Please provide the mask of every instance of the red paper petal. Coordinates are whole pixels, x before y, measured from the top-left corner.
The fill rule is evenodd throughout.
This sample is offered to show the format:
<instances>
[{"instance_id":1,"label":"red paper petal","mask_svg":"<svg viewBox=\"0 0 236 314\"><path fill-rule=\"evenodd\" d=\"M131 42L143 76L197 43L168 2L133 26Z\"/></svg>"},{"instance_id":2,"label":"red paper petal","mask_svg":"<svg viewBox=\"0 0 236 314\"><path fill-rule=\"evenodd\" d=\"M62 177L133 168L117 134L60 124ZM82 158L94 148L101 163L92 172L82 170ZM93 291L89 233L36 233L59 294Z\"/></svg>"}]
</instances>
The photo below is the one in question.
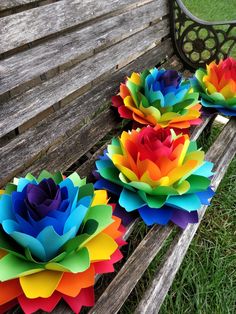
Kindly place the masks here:
<instances>
[{"instance_id":1,"label":"red paper petal","mask_svg":"<svg viewBox=\"0 0 236 314\"><path fill-rule=\"evenodd\" d=\"M124 105L123 100L119 95L115 96L112 96L111 101L112 99L112 103L114 107L119 107Z\"/></svg>"},{"instance_id":2,"label":"red paper petal","mask_svg":"<svg viewBox=\"0 0 236 314\"><path fill-rule=\"evenodd\" d=\"M114 271L114 267L113 264L114 264L120 260L121 260L123 256L120 250L116 250L112 255L110 260L107 261L97 262L93 264L95 269L95 272L98 274L109 273Z\"/></svg>"},{"instance_id":3,"label":"red paper petal","mask_svg":"<svg viewBox=\"0 0 236 314\"><path fill-rule=\"evenodd\" d=\"M124 118L128 119L132 119L133 115L132 117L132 112L127 108L123 105L124 106L120 106L118 109L118 111L121 117Z\"/></svg>"},{"instance_id":4,"label":"red paper petal","mask_svg":"<svg viewBox=\"0 0 236 314\"><path fill-rule=\"evenodd\" d=\"M61 298L61 294L58 292L54 292L52 296L48 298L43 298L29 299L25 297L25 295L18 297L19 304L20 304L25 314L30 314L40 309L47 312L51 312L55 307L60 300Z\"/></svg>"},{"instance_id":5,"label":"red paper petal","mask_svg":"<svg viewBox=\"0 0 236 314\"><path fill-rule=\"evenodd\" d=\"M79 313L82 307L84 306L91 307L93 306L95 302L94 293L94 287L90 287L88 288L82 289L78 296L74 298L67 296L63 296L63 298L66 302L71 308L75 313Z\"/></svg>"}]
</instances>

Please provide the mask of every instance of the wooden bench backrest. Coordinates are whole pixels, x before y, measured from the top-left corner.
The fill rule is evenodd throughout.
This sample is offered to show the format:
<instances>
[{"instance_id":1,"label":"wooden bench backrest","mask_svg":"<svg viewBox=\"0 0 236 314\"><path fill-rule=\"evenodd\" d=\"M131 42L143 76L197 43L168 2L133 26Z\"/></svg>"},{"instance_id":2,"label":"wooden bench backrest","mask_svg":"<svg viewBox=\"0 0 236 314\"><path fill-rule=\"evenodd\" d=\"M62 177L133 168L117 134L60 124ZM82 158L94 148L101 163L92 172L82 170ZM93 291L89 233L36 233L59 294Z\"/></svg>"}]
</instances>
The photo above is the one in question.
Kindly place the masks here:
<instances>
[{"instance_id":1,"label":"wooden bench backrest","mask_svg":"<svg viewBox=\"0 0 236 314\"><path fill-rule=\"evenodd\" d=\"M0 3L1 54L0 67L0 143L1 147L0 186L4 184L15 176L30 171L36 174L43 168L65 171L87 152L117 124L114 113L109 110L111 96L118 91L120 82L133 71L154 66L173 54L169 34L168 11L167 0L117 0L101 1L85 0L39 1L21 0L9 1L5 0Z\"/></svg>"}]
</instances>

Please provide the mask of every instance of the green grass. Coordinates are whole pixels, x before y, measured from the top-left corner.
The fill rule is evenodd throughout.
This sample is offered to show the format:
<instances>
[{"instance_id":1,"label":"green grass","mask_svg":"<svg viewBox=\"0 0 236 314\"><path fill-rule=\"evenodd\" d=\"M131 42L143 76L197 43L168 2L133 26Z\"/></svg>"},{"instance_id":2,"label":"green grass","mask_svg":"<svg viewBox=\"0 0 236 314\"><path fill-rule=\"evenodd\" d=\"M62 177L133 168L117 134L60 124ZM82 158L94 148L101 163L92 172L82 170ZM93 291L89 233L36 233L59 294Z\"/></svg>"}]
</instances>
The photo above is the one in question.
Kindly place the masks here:
<instances>
[{"instance_id":1,"label":"green grass","mask_svg":"<svg viewBox=\"0 0 236 314\"><path fill-rule=\"evenodd\" d=\"M231 314L235 313L236 303L236 245L235 241L236 219L236 203L235 199L236 189L236 158L234 158L212 201L211 207L209 206L196 235L193 240L175 279L169 292L160 310L160 314ZM158 266L175 233L165 242L167 243L151 264L138 284L122 308L119 314L129 314L133 313L144 292L151 280ZM129 255L136 248L138 244L145 235L148 229L144 224L140 222L129 239ZM198 142L206 151L212 143L213 143L223 126L215 123L208 139L203 135Z\"/></svg>"},{"instance_id":2,"label":"green grass","mask_svg":"<svg viewBox=\"0 0 236 314\"><path fill-rule=\"evenodd\" d=\"M193 0L183 0L183 2L187 8L191 11L191 13L200 18L205 20L212 21L228 21L235 20L236 18L236 13L235 15L236 9L236 0L197 0L199 1Z\"/></svg>"}]
</instances>

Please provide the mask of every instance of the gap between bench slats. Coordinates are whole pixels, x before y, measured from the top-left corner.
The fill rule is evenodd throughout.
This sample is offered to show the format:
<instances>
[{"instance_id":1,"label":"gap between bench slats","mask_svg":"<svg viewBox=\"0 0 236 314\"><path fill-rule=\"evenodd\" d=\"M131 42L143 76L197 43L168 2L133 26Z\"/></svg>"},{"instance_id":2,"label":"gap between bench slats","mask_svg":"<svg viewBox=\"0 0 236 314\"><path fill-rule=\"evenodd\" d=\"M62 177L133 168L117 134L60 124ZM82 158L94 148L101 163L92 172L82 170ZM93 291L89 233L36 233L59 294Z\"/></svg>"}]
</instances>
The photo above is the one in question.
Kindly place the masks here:
<instances>
[{"instance_id":1,"label":"gap between bench slats","mask_svg":"<svg viewBox=\"0 0 236 314\"><path fill-rule=\"evenodd\" d=\"M198 228L199 224L194 225L189 225L184 231L180 232L176 236L166 254L165 258L156 273L153 280L146 291L135 312L137 314L153 314L158 312L181 264L189 246ZM216 172L212 180L212 184L216 190L227 169L227 168L234 156L236 151L236 120L231 120L224 129L216 141L206 154L206 159L216 163L215 172ZM202 219L207 208L207 206L203 206L199 212L199 219Z\"/></svg>"},{"instance_id":2,"label":"gap between bench slats","mask_svg":"<svg viewBox=\"0 0 236 314\"><path fill-rule=\"evenodd\" d=\"M117 313L149 265L161 248L165 240L173 229L173 226L169 225L165 227L154 225L122 268L121 270L102 295L98 300L95 305L89 312L91 314L101 314L105 313L109 314L113 314ZM215 143L214 143L206 157L214 162L220 158L224 159L225 151L221 149L216 150L220 142L222 148L222 143L221 139L227 136L227 140L224 147L224 150L230 142L235 139L235 131L236 133L235 122L231 122L224 129L221 136L219 136ZM213 179L214 186L217 187L216 184L219 184L219 174L216 174ZM227 162L220 174L221 178L223 176L226 170ZM187 228L197 228L198 224ZM234 124L234 132L230 131ZM194 139L195 141L199 132L197 132ZM115 298L110 298L111 295L116 296ZM217 169L221 169L219 164ZM211 153L215 151L215 155ZM145 313L151 313L150 311Z\"/></svg>"},{"instance_id":3,"label":"gap between bench slats","mask_svg":"<svg viewBox=\"0 0 236 314\"><path fill-rule=\"evenodd\" d=\"M163 37L169 34L167 19L159 23L146 29L143 31L134 35L111 47L82 62L73 68L47 81L23 94L23 95L1 105L0 110L2 117L7 117L7 119L3 119L0 124L0 131L1 137L17 127L75 92L78 92L82 89L91 87L91 84L104 80L112 75L117 69L126 65L157 45Z\"/></svg>"},{"instance_id":4,"label":"gap between bench slats","mask_svg":"<svg viewBox=\"0 0 236 314\"><path fill-rule=\"evenodd\" d=\"M29 50L17 54L0 62L1 76L0 95L20 86L20 89L34 79L50 71L54 70L54 76L58 71L58 67L64 68L67 63L67 68L72 63L81 61L92 55L97 51L116 43L149 26L151 22L156 21L168 13L167 6L162 2L158 2L154 1L142 6L108 19L97 22L91 26L60 36L59 38L51 39Z\"/></svg>"},{"instance_id":5,"label":"gap between bench slats","mask_svg":"<svg viewBox=\"0 0 236 314\"><path fill-rule=\"evenodd\" d=\"M99 0L95 1L91 0L65 0L54 3L45 6L39 7L12 15L4 17L0 19L0 27L2 34L0 50L0 54L47 36L63 31L76 25L77 26L83 23L93 20L98 17L115 11L124 10L128 10L151 1L152 0L113 0L107 1Z\"/></svg>"},{"instance_id":6,"label":"gap between bench slats","mask_svg":"<svg viewBox=\"0 0 236 314\"><path fill-rule=\"evenodd\" d=\"M112 76L112 80L108 80L97 85L84 95L81 96L67 106L60 109L44 120L38 123L36 127L28 129L27 131L19 135L2 148L0 152L0 157L2 161L7 159L7 163L0 163L0 186L4 185L7 181L11 180L13 176L31 165L35 161L33 165L27 170L33 171L36 175L42 167L50 168L53 172L57 169L64 171L70 166L63 157L57 154L56 161L53 162L55 168L51 167L51 157L44 157L47 150L50 155L49 147L53 145L62 146L66 154L73 155L73 162L86 152L81 149L79 142L75 143L75 139L72 133L79 133L81 127L90 121L90 127L93 127L95 121L91 122L93 115L104 107L109 107L111 103L110 98L119 90L119 82L123 81L126 75L130 75L133 70L141 71L142 69L152 67L162 61L166 56L172 54L173 52L170 40L166 40L160 45L144 54L139 58L135 60L125 67L119 70ZM98 140L104 136L104 130L102 127L98 133L91 141L91 145L95 145ZM63 144L64 139L70 137L68 147ZM35 160L41 156L40 161ZM116 113L112 113L113 119ZM61 168L62 162L65 167ZM114 123L113 127L118 124ZM45 163L49 160L49 164Z\"/></svg>"},{"instance_id":7,"label":"gap between bench slats","mask_svg":"<svg viewBox=\"0 0 236 314\"><path fill-rule=\"evenodd\" d=\"M21 6L26 4L38 2L41 0L0 0L0 11L12 8Z\"/></svg>"}]
</instances>

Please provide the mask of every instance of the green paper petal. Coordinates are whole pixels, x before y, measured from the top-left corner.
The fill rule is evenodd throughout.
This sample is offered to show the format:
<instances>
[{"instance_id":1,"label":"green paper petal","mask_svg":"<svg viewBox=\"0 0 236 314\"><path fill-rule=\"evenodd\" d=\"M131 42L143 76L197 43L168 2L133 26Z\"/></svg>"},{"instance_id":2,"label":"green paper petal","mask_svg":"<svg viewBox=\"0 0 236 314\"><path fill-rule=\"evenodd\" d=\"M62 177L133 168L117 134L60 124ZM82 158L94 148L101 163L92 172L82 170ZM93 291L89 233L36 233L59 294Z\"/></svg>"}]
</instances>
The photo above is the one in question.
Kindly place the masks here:
<instances>
[{"instance_id":1,"label":"green paper petal","mask_svg":"<svg viewBox=\"0 0 236 314\"><path fill-rule=\"evenodd\" d=\"M9 254L0 259L0 281L5 281L24 276L32 274L43 270L44 269L42 265L33 263L34 262L27 261L20 258L12 254Z\"/></svg>"},{"instance_id":2,"label":"green paper petal","mask_svg":"<svg viewBox=\"0 0 236 314\"><path fill-rule=\"evenodd\" d=\"M69 176L68 177L73 183L75 187L80 187L84 185L85 183L86 185L86 178L81 179L79 175L77 174L79 173L74 172Z\"/></svg>"},{"instance_id":3,"label":"green paper petal","mask_svg":"<svg viewBox=\"0 0 236 314\"><path fill-rule=\"evenodd\" d=\"M188 193L194 193L202 191L204 191L209 187L211 180L207 178L202 176L195 175L191 175L187 180L190 184L190 191L189 189Z\"/></svg>"},{"instance_id":4,"label":"green paper petal","mask_svg":"<svg viewBox=\"0 0 236 314\"><path fill-rule=\"evenodd\" d=\"M78 200L82 199L83 197L90 196L92 197L94 194L94 188L92 183L90 183L85 185L84 185L79 188Z\"/></svg>"},{"instance_id":5,"label":"green paper petal","mask_svg":"<svg viewBox=\"0 0 236 314\"><path fill-rule=\"evenodd\" d=\"M77 273L82 272L88 269L90 265L90 262L88 250L85 248L83 248L78 251L74 251L74 252L66 256L62 261L57 263L49 262L45 267L46 269L58 271L64 271L68 272Z\"/></svg>"}]
</instances>

